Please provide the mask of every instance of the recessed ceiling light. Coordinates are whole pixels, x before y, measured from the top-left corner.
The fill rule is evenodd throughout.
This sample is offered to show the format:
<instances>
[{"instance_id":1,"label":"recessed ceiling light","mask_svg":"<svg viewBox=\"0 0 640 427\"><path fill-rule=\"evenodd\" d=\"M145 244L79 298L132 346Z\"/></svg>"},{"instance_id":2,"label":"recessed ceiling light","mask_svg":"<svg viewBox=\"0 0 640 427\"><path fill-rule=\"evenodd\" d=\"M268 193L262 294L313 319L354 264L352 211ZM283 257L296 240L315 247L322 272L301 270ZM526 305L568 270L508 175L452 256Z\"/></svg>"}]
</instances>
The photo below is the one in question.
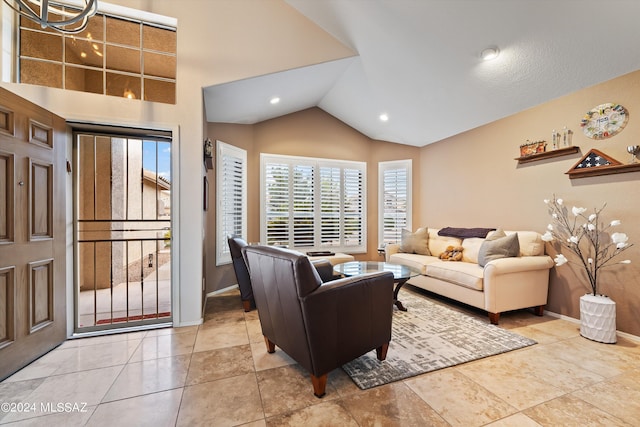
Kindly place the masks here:
<instances>
[{"instance_id":1,"label":"recessed ceiling light","mask_svg":"<svg viewBox=\"0 0 640 427\"><path fill-rule=\"evenodd\" d=\"M379 120L385 122L389 120L389 116L385 113L381 114L380 113Z\"/></svg>"},{"instance_id":2,"label":"recessed ceiling light","mask_svg":"<svg viewBox=\"0 0 640 427\"><path fill-rule=\"evenodd\" d=\"M486 61L492 60L498 57L500 52L498 48L494 46L484 49L481 53L481 58Z\"/></svg>"},{"instance_id":3,"label":"recessed ceiling light","mask_svg":"<svg viewBox=\"0 0 640 427\"><path fill-rule=\"evenodd\" d=\"M278 104L280 102L280 98L278 97L274 97L270 99L270 103L273 105Z\"/></svg>"}]
</instances>

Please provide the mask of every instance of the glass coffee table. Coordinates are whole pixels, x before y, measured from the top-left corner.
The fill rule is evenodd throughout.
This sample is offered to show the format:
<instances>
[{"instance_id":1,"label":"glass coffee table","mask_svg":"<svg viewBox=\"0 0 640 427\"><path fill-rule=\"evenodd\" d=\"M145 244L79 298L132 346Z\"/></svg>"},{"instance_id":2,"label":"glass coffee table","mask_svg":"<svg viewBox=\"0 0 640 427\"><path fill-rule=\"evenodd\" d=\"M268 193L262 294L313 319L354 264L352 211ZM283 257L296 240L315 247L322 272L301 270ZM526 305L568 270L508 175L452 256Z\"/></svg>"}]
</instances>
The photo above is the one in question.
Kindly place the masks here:
<instances>
[{"instance_id":1,"label":"glass coffee table","mask_svg":"<svg viewBox=\"0 0 640 427\"><path fill-rule=\"evenodd\" d=\"M354 276L367 273L385 271L393 273L395 288L393 293L394 303L399 310L404 311L408 311L398 299L398 293L401 287L412 277L419 275L419 271L407 266L385 262L367 261L353 261L334 265L334 271L347 277Z\"/></svg>"}]
</instances>

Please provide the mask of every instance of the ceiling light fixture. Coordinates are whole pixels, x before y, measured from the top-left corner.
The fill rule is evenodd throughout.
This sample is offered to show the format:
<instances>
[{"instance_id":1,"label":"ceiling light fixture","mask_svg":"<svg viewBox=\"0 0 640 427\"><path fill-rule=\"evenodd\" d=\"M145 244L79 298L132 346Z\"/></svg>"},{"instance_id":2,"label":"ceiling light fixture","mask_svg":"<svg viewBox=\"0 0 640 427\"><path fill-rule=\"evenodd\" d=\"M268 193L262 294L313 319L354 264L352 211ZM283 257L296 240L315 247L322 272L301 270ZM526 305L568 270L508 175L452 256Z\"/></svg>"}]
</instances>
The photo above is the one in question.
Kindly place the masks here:
<instances>
[{"instance_id":1,"label":"ceiling light fixture","mask_svg":"<svg viewBox=\"0 0 640 427\"><path fill-rule=\"evenodd\" d=\"M280 98L278 97L274 97L270 99L270 103L273 105L278 104L280 102Z\"/></svg>"},{"instance_id":2,"label":"ceiling light fixture","mask_svg":"<svg viewBox=\"0 0 640 427\"><path fill-rule=\"evenodd\" d=\"M97 0L80 0L80 2L74 2L67 0L56 0L56 6L49 6L49 0L2 0L6 4L20 15L29 19L39 24L43 29L47 28L51 28L62 33L75 34L83 31L86 27L88 22L88 18L94 15L97 11ZM39 13L35 12L39 9Z\"/></svg>"},{"instance_id":3,"label":"ceiling light fixture","mask_svg":"<svg viewBox=\"0 0 640 427\"><path fill-rule=\"evenodd\" d=\"M384 113L383 113L379 115L379 120L383 122L387 122L389 119L389 118L388 114Z\"/></svg>"},{"instance_id":4,"label":"ceiling light fixture","mask_svg":"<svg viewBox=\"0 0 640 427\"><path fill-rule=\"evenodd\" d=\"M483 60L488 61L492 60L498 57L500 52L500 51L497 47L493 46L487 48L482 51L480 56Z\"/></svg>"}]
</instances>

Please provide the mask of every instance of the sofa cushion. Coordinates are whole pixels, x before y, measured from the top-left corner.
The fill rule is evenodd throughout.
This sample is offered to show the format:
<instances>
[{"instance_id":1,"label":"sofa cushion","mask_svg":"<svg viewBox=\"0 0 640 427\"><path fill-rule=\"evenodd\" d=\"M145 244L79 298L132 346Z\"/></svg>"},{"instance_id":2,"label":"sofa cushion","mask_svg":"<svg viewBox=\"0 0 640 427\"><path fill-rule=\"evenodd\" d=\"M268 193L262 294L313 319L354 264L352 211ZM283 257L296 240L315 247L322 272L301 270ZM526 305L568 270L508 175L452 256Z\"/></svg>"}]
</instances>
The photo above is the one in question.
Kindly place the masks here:
<instances>
[{"instance_id":1,"label":"sofa cushion","mask_svg":"<svg viewBox=\"0 0 640 427\"><path fill-rule=\"evenodd\" d=\"M444 252L448 246L461 246L463 240L458 238L453 237L441 236L438 233L439 229L428 229L429 239L428 243L431 254L440 254Z\"/></svg>"},{"instance_id":2,"label":"sofa cushion","mask_svg":"<svg viewBox=\"0 0 640 427\"><path fill-rule=\"evenodd\" d=\"M537 256L544 255L544 244L539 233L534 231L517 231L520 249L520 256ZM515 232L506 231L506 234L515 233Z\"/></svg>"},{"instance_id":3,"label":"sofa cushion","mask_svg":"<svg viewBox=\"0 0 640 427\"><path fill-rule=\"evenodd\" d=\"M506 235L503 230L498 230L484 240L480 248L478 255L478 262L479 266L484 267L489 262L496 259L508 257L515 257L519 256L520 252L519 242L517 233Z\"/></svg>"},{"instance_id":4,"label":"sofa cushion","mask_svg":"<svg viewBox=\"0 0 640 427\"><path fill-rule=\"evenodd\" d=\"M479 250L481 246L485 239L483 238L465 238L462 243L463 248L464 248L462 261L474 263L478 263L478 256Z\"/></svg>"},{"instance_id":5,"label":"sofa cushion","mask_svg":"<svg viewBox=\"0 0 640 427\"><path fill-rule=\"evenodd\" d=\"M483 291L483 268L474 263L454 263L439 260L435 262L431 263L426 266L426 275L438 279L450 282L461 286L480 291Z\"/></svg>"},{"instance_id":6,"label":"sofa cushion","mask_svg":"<svg viewBox=\"0 0 640 427\"><path fill-rule=\"evenodd\" d=\"M426 275L426 266L431 263L438 261L438 258L434 256L427 256L415 254L401 253L393 253L389 258L389 262L392 263L404 265L415 269L421 273L419 274Z\"/></svg>"},{"instance_id":7,"label":"sofa cushion","mask_svg":"<svg viewBox=\"0 0 640 427\"><path fill-rule=\"evenodd\" d=\"M401 235L400 252L413 253L424 255L431 255L428 245L428 240L429 236L427 228L418 228L415 233L405 229L401 230Z\"/></svg>"}]
</instances>

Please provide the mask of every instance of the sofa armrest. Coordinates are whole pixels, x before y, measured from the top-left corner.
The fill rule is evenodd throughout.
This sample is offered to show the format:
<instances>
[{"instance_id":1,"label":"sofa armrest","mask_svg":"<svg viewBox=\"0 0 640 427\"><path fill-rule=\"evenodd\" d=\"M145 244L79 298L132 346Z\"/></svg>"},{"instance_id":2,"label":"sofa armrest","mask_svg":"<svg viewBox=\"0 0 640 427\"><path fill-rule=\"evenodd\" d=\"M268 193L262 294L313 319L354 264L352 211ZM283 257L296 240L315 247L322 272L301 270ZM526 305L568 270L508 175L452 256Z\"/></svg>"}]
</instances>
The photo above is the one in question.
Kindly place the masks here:
<instances>
[{"instance_id":1,"label":"sofa armrest","mask_svg":"<svg viewBox=\"0 0 640 427\"><path fill-rule=\"evenodd\" d=\"M498 259L490 262L485 266L483 282L485 303L485 309L490 313L498 314L502 312L529 307L543 307L547 302L549 279L549 270L555 264L550 256L530 256Z\"/></svg>"},{"instance_id":2,"label":"sofa armrest","mask_svg":"<svg viewBox=\"0 0 640 427\"><path fill-rule=\"evenodd\" d=\"M400 244L387 244L385 247L385 261L389 263L390 256L396 253L400 252Z\"/></svg>"},{"instance_id":3,"label":"sofa armrest","mask_svg":"<svg viewBox=\"0 0 640 427\"><path fill-rule=\"evenodd\" d=\"M507 257L494 260L487 263L484 268L484 277L503 274L523 272L537 270L549 269L554 266L554 262L549 256L546 255L542 256Z\"/></svg>"}]
</instances>

